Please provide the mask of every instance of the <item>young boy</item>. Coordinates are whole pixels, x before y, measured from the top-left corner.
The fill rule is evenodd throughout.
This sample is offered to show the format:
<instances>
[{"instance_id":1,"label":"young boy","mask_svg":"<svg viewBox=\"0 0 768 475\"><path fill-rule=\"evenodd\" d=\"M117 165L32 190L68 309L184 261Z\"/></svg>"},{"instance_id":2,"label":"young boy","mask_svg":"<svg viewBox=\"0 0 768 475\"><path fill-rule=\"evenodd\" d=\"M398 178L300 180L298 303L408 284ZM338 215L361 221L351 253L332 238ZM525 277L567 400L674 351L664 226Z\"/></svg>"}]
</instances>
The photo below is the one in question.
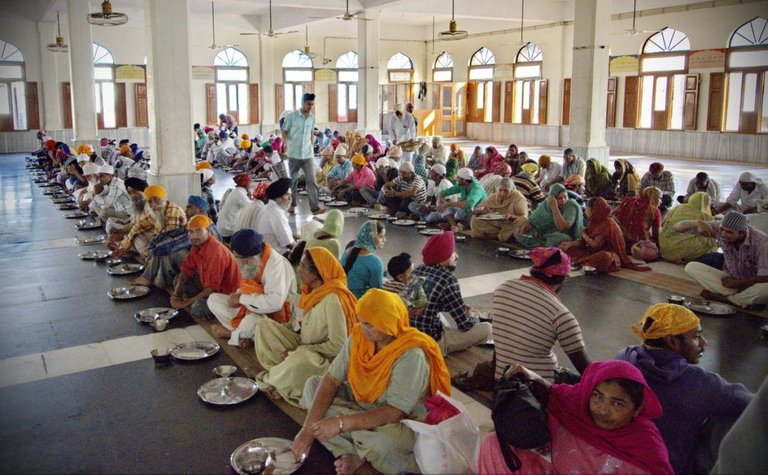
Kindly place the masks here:
<instances>
[{"instance_id":1,"label":"young boy","mask_svg":"<svg viewBox=\"0 0 768 475\"><path fill-rule=\"evenodd\" d=\"M424 289L424 279L420 277L412 277L413 267L410 254L402 253L392 258L391 258L387 265L387 270L390 276L389 280L382 285L383 289L400 295L412 315L414 310L418 311L426 306L427 299Z\"/></svg>"}]
</instances>

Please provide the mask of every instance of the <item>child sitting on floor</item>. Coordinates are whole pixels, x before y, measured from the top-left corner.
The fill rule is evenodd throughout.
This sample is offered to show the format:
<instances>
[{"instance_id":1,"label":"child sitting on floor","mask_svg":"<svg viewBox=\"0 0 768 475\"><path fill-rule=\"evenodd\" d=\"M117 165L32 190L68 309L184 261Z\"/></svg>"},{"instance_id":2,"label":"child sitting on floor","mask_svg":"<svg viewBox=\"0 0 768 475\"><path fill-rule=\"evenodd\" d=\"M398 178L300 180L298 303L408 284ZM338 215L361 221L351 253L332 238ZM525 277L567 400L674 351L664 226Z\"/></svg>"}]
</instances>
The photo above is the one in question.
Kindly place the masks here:
<instances>
[{"instance_id":1,"label":"child sitting on floor","mask_svg":"<svg viewBox=\"0 0 768 475\"><path fill-rule=\"evenodd\" d=\"M424 289L424 279L420 277L412 277L412 272L414 268L411 260L411 256L407 253L402 253L392 258L391 258L387 265L387 271L390 277L388 281L383 284L382 288L391 292L399 294L408 308L410 316L414 316L414 312L419 313L423 310L427 302L427 298Z\"/></svg>"}]
</instances>

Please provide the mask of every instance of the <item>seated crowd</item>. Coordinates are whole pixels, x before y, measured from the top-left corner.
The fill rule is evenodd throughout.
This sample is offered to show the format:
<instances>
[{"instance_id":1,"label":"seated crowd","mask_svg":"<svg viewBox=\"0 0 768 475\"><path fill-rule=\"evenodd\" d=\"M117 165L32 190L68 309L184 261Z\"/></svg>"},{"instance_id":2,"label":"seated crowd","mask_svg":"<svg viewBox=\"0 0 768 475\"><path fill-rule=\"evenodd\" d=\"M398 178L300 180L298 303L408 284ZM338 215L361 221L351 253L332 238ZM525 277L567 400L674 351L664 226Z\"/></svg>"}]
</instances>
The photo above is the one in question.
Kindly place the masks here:
<instances>
[{"instance_id":1,"label":"seated crowd","mask_svg":"<svg viewBox=\"0 0 768 475\"><path fill-rule=\"evenodd\" d=\"M387 245L386 221L365 220L346 249L340 241L345 215L337 208L293 233L288 216L297 207L297 171L287 163L281 137L237 136L237 121L224 115L216 128L195 126L195 149L202 192L181 204L170 201L164 187L147 183L148 154L129 144L102 139L100 153L84 146L73 152L41 131L38 163L51 179L73 194L79 207L104 223L113 257L129 257L146 264L143 274L131 282L168 290L171 306L212 322L212 333L234 347L251 348L262 368L256 379L268 395L309 411L291 449L300 458L317 439L334 454L337 473L352 473L367 463L382 473L419 472L413 449L416 435L401 421L426 418L426 400L439 391L450 396L451 380L443 356L494 341L493 381L516 377L526 382L543 409L546 443L536 447L514 446L498 428L483 441L476 469L480 473L699 473L713 469L721 440L754 397L746 388L696 366L707 345L698 317L683 305L653 304L632 330L643 343L619 350L614 361L591 361L578 320L557 296L573 267L592 266L599 272L650 271L632 259L686 263L685 271L704 287L704 297L748 308L768 303L768 235L752 226L749 217L768 211L768 188L751 173L742 174L734 191L723 202L719 185L702 172L696 175L675 207L673 175L657 162L641 178L628 160L615 160L613 173L595 159L585 160L566 148L561 164L544 154L536 162L512 144L504 156L493 147L476 147L468 160L458 145L444 146L438 137L405 154L400 146L385 147L371 135L316 130L312 144L321 161L310 180L320 194L445 229L424 243L420 264L403 252L385 264L377 252ZM503 282L493 293L490 319L465 303L456 271L455 231L527 248L533 264L529 275ZM213 198L214 168L235 169L234 184L218 202ZM578 373L563 369L553 351L558 342Z\"/></svg>"}]
</instances>

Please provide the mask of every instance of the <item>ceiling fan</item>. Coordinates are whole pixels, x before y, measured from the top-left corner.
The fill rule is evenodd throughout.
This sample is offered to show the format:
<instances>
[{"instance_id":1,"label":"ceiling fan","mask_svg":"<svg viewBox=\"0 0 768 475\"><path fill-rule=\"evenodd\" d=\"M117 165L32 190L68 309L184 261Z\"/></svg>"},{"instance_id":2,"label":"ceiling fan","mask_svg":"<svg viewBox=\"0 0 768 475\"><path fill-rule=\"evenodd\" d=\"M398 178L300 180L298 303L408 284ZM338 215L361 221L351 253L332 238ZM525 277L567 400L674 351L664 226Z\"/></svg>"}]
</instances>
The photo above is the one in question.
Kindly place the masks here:
<instances>
[{"instance_id":1,"label":"ceiling fan","mask_svg":"<svg viewBox=\"0 0 768 475\"><path fill-rule=\"evenodd\" d=\"M368 19L359 17L357 16L365 12L362 10L352 13L349 9L349 0L346 0L346 9L343 15L335 18L347 21L355 19L367 21L371 21Z\"/></svg>"},{"instance_id":2,"label":"ceiling fan","mask_svg":"<svg viewBox=\"0 0 768 475\"><path fill-rule=\"evenodd\" d=\"M637 4L637 0L634 0L633 3L632 24L632 28L623 30L628 34L634 35L645 34L655 33L655 30L640 30L636 29L636 24Z\"/></svg>"},{"instance_id":3,"label":"ceiling fan","mask_svg":"<svg viewBox=\"0 0 768 475\"><path fill-rule=\"evenodd\" d=\"M240 46L235 44L217 45L215 35L215 14L214 3L212 0L211 4L212 26L212 44L208 48L216 50Z\"/></svg>"},{"instance_id":4,"label":"ceiling fan","mask_svg":"<svg viewBox=\"0 0 768 475\"><path fill-rule=\"evenodd\" d=\"M449 24L449 28L447 31L443 31L438 34L438 38L442 40L460 40L465 38L468 36L468 32L465 30L457 30L457 24L455 20L455 0L452 0L452 15L451 20Z\"/></svg>"},{"instance_id":5,"label":"ceiling fan","mask_svg":"<svg viewBox=\"0 0 768 475\"><path fill-rule=\"evenodd\" d=\"M303 50L305 55L306 55L312 59L314 59L317 57L317 53L313 52L310 51L310 49L308 37L308 27L309 26L305 25L305 43L304 48Z\"/></svg>"},{"instance_id":6,"label":"ceiling fan","mask_svg":"<svg viewBox=\"0 0 768 475\"><path fill-rule=\"evenodd\" d=\"M266 36L272 38L278 37L278 36L290 34L299 32L297 30L293 30L285 32L274 32L272 25L272 0L269 0L269 29L267 33L239 33L244 36L253 35L261 35Z\"/></svg>"}]
</instances>

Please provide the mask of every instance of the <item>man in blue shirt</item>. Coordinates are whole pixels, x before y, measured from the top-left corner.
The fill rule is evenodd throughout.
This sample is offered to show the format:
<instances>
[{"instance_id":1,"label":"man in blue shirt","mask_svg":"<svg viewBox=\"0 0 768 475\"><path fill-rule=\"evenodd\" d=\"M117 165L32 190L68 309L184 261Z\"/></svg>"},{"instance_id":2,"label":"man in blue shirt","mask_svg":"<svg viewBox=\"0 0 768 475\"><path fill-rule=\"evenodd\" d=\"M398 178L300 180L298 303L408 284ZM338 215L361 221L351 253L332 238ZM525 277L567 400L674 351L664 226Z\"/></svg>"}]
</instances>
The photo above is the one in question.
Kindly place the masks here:
<instances>
[{"instance_id":1,"label":"man in blue shirt","mask_svg":"<svg viewBox=\"0 0 768 475\"><path fill-rule=\"evenodd\" d=\"M302 97L302 104L300 109L286 116L281 126L283 141L283 153L288 156L289 173L292 179L291 190L294 201L289 209L291 213L295 212L299 169L304 172L310 207L313 214L320 214L327 211L319 206L318 193L318 188L315 176L314 154L313 145L315 118L311 111L314 105L315 95L311 93L305 93Z\"/></svg>"}]
</instances>

